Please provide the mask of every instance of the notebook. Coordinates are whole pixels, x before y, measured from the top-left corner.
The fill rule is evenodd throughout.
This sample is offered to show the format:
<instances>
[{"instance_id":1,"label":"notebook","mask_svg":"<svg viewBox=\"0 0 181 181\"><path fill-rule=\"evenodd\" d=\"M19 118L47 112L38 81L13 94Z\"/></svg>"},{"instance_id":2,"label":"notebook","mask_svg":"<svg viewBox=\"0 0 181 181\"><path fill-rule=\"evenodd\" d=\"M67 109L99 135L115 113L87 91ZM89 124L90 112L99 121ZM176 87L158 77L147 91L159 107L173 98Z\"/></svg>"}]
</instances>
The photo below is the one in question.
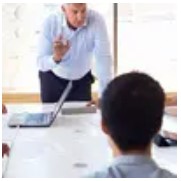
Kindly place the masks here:
<instances>
[{"instance_id":1,"label":"notebook","mask_svg":"<svg viewBox=\"0 0 181 181\"><path fill-rule=\"evenodd\" d=\"M72 82L70 81L67 85L64 91L59 100L56 104L53 111L52 112L40 113L31 113L27 112L23 113L18 113L14 114L11 116L9 121L8 124L9 127L50 127L53 122L56 118L63 105L63 104L70 92L72 88Z\"/></svg>"},{"instance_id":2,"label":"notebook","mask_svg":"<svg viewBox=\"0 0 181 181\"><path fill-rule=\"evenodd\" d=\"M62 111L62 115L72 115L87 114L93 114L97 112L97 110L96 106L92 105L93 106L87 106L86 104L84 105L74 106L74 104L71 105L75 107L63 107L61 111Z\"/></svg>"}]
</instances>

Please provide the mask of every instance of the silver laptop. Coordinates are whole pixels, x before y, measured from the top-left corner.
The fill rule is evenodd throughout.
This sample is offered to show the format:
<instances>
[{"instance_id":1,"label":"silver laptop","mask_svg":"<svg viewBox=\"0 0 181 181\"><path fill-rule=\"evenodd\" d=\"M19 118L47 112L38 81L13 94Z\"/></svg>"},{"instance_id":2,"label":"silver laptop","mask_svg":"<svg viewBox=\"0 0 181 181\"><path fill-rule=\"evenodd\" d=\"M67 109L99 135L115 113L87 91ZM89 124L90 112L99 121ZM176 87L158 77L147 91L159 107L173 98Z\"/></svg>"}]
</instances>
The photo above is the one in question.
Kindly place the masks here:
<instances>
[{"instance_id":1,"label":"silver laptop","mask_svg":"<svg viewBox=\"0 0 181 181\"><path fill-rule=\"evenodd\" d=\"M51 126L51 125L56 118L63 105L63 104L70 92L72 88L72 82L70 81L67 85L64 91L59 100L56 104L54 109L52 112L42 113L18 113L14 114L11 116L9 121L8 124L9 127L47 127Z\"/></svg>"}]
</instances>

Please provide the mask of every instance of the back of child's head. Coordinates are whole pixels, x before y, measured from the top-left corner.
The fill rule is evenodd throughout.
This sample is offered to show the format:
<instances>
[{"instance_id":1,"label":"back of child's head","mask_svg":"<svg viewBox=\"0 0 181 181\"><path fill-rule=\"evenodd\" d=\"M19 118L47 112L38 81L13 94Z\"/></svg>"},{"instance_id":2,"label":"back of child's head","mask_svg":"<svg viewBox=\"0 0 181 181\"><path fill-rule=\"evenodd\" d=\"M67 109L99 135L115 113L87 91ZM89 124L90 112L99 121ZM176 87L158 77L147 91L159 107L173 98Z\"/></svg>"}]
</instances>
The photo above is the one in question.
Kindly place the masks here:
<instances>
[{"instance_id":1,"label":"back of child's head","mask_svg":"<svg viewBox=\"0 0 181 181\"><path fill-rule=\"evenodd\" d=\"M164 107L165 97L164 91L158 82L148 75L143 73L135 72L131 72L119 76L112 81L107 87L103 94L101 107L102 109L102 116L103 122L107 128L111 137L120 149L124 151L135 150L143 150L147 148L155 134L158 132L161 126Z\"/></svg>"}]
</instances>

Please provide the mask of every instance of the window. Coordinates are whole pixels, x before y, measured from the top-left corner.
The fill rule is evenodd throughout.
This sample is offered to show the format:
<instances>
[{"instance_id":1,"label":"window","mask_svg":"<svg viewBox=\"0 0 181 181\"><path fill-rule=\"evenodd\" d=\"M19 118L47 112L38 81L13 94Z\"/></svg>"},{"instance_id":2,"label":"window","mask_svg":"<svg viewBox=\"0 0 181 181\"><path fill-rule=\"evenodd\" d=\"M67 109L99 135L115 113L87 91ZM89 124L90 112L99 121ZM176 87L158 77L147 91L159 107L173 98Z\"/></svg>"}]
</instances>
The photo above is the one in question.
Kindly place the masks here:
<instances>
[{"instance_id":1,"label":"window","mask_svg":"<svg viewBox=\"0 0 181 181\"><path fill-rule=\"evenodd\" d=\"M116 17L116 13L114 12L113 3L89 3L88 7L101 13L105 18L111 45L111 49L112 55L118 50L117 60L112 56L115 63L118 75L120 74L134 70L138 70L146 72L160 81L166 92L177 92L177 71L177 33L176 4L172 3L118 3L118 17ZM44 18L54 11L58 11L60 4L46 3L27 4L19 3L4 3L2 6L2 51L3 55L2 72L3 77L2 90L4 94L32 93L39 94L39 83L37 67L36 63L38 38L40 32L40 28ZM97 92L98 85L97 80L93 87L93 92ZM118 24L118 31L114 31L113 27L115 28ZM116 41L118 41L118 46L116 45ZM93 62L93 67L95 67Z\"/></svg>"},{"instance_id":2,"label":"window","mask_svg":"<svg viewBox=\"0 0 181 181\"><path fill-rule=\"evenodd\" d=\"M166 3L162 4L156 3L138 3L134 4L126 3L120 3L118 7L118 11L119 13L118 18L118 33L118 74L119 74L133 70L138 70L146 72L154 77L159 80L162 85L167 92L177 92L177 71L177 43L176 10L176 4Z\"/></svg>"},{"instance_id":3,"label":"window","mask_svg":"<svg viewBox=\"0 0 181 181\"><path fill-rule=\"evenodd\" d=\"M3 82L3 92L9 93L32 92L39 92L39 86L37 69L36 64L37 47L37 43L40 27L44 18L44 16L51 12L56 7L49 4L24 4L18 3L14 4L3 4L2 12L3 16L3 26L2 30L3 38Z\"/></svg>"}]
</instances>

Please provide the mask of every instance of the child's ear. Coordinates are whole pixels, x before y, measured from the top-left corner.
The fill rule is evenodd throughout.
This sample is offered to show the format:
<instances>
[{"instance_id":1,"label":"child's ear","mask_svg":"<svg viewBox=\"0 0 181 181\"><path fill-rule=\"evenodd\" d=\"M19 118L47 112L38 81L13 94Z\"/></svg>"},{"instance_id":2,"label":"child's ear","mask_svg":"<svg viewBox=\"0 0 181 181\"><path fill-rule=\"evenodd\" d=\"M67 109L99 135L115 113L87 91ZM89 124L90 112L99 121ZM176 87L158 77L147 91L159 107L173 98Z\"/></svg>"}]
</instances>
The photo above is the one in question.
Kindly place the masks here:
<instances>
[{"instance_id":1,"label":"child's ear","mask_svg":"<svg viewBox=\"0 0 181 181\"><path fill-rule=\"evenodd\" d=\"M109 133L109 132L103 120L101 122L101 127L103 132L108 135Z\"/></svg>"}]
</instances>

